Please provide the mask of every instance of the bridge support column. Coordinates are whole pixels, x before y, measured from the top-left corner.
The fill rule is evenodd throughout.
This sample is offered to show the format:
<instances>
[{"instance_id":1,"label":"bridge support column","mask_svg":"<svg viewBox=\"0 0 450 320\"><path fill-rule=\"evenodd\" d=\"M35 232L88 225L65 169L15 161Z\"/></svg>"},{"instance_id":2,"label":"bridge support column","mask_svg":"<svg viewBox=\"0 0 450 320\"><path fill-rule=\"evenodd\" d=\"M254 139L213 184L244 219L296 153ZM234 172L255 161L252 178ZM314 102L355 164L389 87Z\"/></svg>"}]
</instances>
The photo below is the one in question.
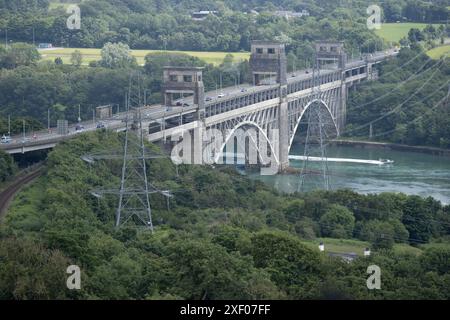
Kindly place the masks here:
<instances>
[{"instance_id":1,"label":"bridge support column","mask_svg":"<svg viewBox=\"0 0 450 320\"><path fill-rule=\"evenodd\" d=\"M341 85L340 99L338 117L338 124L337 122L338 128L338 135L341 135L343 132L346 124L347 108L347 92L348 92L346 84L344 80Z\"/></svg>"},{"instance_id":2,"label":"bridge support column","mask_svg":"<svg viewBox=\"0 0 450 320\"><path fill-rule=\"evenodd\" d=\"M201 121L197 121L197 125L196 126L193 130L193 164L198 165L202 165L203 163L203 122Z\"/></svg>"},{"instance_id":3,"label":"bridge support column","mask_svg":"<svg viewBox=\"0 0 450 320\"><path fill-rule=\"evenodd\" d=\"M278 156L279 162L279 172L283 172L285 170L289 167L289 135L288 112L288 101L282 101L279 106L279 152Z\"/></svg>"}]
</instances>

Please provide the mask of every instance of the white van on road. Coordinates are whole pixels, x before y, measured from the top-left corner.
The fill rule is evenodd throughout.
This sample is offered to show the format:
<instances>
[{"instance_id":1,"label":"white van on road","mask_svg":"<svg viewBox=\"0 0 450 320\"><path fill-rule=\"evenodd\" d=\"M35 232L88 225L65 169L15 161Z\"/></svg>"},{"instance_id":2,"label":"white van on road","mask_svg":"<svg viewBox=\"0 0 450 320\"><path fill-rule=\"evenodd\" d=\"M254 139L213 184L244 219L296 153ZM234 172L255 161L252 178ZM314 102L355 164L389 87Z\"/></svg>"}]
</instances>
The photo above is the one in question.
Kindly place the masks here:
<instances>
[{"instance_id":1,"label":"white van on road","mask_svg":"<svg viewBox=\"0 0 450 320\"><path fill-rule=\"evenodd\" d=\"M1 138L0 142L3 144L7 144L12 142L12 140L10 136L3 135Z\"/></svg>"}]
</instances>

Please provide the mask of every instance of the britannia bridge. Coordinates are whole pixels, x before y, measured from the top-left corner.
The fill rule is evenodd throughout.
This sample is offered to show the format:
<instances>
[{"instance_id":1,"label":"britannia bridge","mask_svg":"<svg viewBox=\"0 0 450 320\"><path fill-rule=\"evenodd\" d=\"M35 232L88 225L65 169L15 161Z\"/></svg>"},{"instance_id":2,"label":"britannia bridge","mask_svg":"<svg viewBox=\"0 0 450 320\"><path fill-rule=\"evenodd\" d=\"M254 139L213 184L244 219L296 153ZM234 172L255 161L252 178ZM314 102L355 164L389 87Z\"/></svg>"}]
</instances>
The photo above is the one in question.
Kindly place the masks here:
<instances>
[{"instance_id":1,"label":"britannia bridge","mask_svg":"<svg viewBox=\"0 0 450 320\"><path fill-rule=\"evenodd\" d=\"M139 108L147 140L153 142L163 141L172 143L180 132L189 132L194 136L202 136L202 130L214 129L223 133L224 143L233 136L233 132L238 129L252 127L258 134L258 139L266 139L280 172L289 165L289 153L296 132L307 111L311 108L322 108L338 137L345 125L347 111L346 104L349 88L362 81L376 79L378 75L375 65L398 54L397 50L378 52L353 60L348 59L342 42L321 41L316 43L315 54L316 68L288 73L285 46L279 43L262 41L254 41L251 47L250 67L253 83L223 89L219 92L204 92L202 68L165 67L162 90L163 101L161 105L145 106ZM46 133L29 140L13 137L13 142L0 147L11 154L52 148L59 142L71 137L71 134L61 135L54 133ZM125 124L121 119L125 115L117 114L105 120L108 128L119 131L125 129ZM192 163L202 163L202 152L204 145L193 147ZM86 131L96 130L95 122L84 124ZM182 94L190 97L176 100L176 96Z\"/></svg>"}]
</instances>

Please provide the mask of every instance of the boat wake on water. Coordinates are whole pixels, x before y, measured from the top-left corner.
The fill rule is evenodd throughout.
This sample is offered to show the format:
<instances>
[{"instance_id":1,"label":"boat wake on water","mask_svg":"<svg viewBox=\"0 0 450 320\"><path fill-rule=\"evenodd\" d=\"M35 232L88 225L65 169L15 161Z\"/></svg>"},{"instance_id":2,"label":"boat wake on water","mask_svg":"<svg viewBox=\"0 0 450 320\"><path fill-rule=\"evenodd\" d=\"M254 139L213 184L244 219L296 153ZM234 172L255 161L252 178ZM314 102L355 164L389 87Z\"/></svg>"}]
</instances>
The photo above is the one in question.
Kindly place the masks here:
<instances>
[{"instance_id":1,"label":"boat wake on water","mask_svg":"<svg viewBox=\"0 0 450 320\"><path fill-rule=\"evenodd\" d=\"M330 162L352 163L368 164L375 165L383 165L392 164L395 162L392 160L387 159L371 160L362 159L340 158L328 158L314 157L310 157L294 155L289 155L289 159L292 160L303 160L301 161L307 160L315 162L327 161Z\"/></svg>"}]
</instances>

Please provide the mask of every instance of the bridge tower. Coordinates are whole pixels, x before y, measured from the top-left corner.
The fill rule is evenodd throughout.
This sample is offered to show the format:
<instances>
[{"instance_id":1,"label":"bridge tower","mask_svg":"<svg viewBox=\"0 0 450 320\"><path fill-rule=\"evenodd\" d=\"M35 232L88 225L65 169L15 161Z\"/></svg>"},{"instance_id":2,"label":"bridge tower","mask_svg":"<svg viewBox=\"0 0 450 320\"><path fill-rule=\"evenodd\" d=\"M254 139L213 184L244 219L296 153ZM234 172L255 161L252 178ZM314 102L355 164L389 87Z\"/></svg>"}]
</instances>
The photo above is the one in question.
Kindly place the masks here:
<instances>
[{"instance_id":1,"label":"bridge tower","mask_svg":"<svg viewBox=\"0 0 450 320\"><path fill-rule=\"evenodd\" d=\"M279 134L278 139L279 143L278 154L280 166L279 171L282 171L289 166L289 159L288 155L289 143L288 112L287 89L287 61L284 44L276 42L264 41L253 41L251 45L251 50L250 65L252 74L253 84L257 86L259 85L272 84L276 83L280 85L279 90L280 103L278 115L279 126L278 130Z\"/></svg>"},{"instance_id":2,"label":"bridge tower","mask_svg":"<svg viewBox=\"0 0 450 320\"><path fill-rule=\"evenodd\" d=\"M347 55L344 49L344 42L334 41L317 41L315 44L316 59L319 65L319 68L335 68L336 63L338 69L344 69L345 65L347 61Z\"/></svg>"},{"instance_id":3,"label":"bridge tower","mask_svg":"<svg viewBox=\"0 0 450 320\"><path fill-rule=\"evenodd\" d=\"M197 67L164 67L163 84L162 88L164 101L163 102L164 106L171 108L173 105L173 94L193 94L193 102L197 110L195 118L196 118L197 124L193 131L194 137L192 148L193 152L193 163L199 164L203 163L202 149L203 145L202 141L203 137L203 126L201 124L205 118L205 96L202 72L203 68Z\"/></svg>"},{"instance_id":4,"label":"bridge tower","mask_svg":"<svg viewBox=\"0 0 450 320\"><path fill-rule=\"evenodd\" d=\"M163 105L169 108L173 106L173 95L176 94L193 94L194 105L197 106L197 119L200 120L204 119L205 110L204 87L202 73L203 68L197 67L164 67L162 91L164 102L163 100Z\"/></svg>"},{"instance_id":5,"label":"bridge tower","mask_svg":"<svg viewBox=\"0 0 450 320\"><path fill-rule=\"evenodd\" d=\"M317 41L315 44L316 63L319 69L337 69L341 71L341 80L342 80L338 112L336 118L339 134L343 131L346 121L346 114L347 104L346 104L348 92L345 80L346 75L345 68L348 59L344 46L344 42L340 41Z\"/></svg>"},{"instance_id":6,"label":"bridge tower","mask_svg":"<svg viewBox=\"0 0 450 320\"><path fill-rule=\"evenodd\" d=\"M257 86L262 84L277 83L283 85L287 85L287 60L285 52L285 45L277 42L261 41L253 41L251 45L251 50L250 65L252 74L253 84Z\"/></svg>"}]
</instances>

